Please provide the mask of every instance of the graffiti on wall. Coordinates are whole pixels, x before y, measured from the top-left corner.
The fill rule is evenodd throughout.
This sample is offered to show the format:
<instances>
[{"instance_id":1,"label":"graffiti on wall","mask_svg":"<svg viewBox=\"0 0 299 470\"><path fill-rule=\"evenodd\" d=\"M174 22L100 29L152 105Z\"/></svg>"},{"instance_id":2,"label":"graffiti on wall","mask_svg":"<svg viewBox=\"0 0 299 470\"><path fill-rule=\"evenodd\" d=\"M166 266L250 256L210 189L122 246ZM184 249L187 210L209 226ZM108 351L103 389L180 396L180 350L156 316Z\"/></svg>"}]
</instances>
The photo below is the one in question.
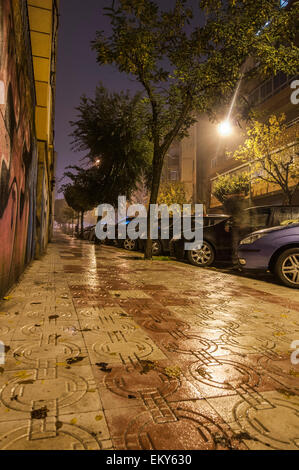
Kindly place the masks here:
<instances>
[{"instance_id":1,"label":"graffiti on wall","mask_svg":"<svg viewBox=\"0 0 299 470\"><path fill-rule=\"evenodd\" d=\"M34 242L36 198L37 151L34 128L34 107L32 89L33 85L29 72L31 65L31 57L22 40L24 35L22 13L19 6L21 2L12 2L8 0L0 0L0 291L1 295L14 282L32 257L34 252Z\"/></svg>"}]
</instances>

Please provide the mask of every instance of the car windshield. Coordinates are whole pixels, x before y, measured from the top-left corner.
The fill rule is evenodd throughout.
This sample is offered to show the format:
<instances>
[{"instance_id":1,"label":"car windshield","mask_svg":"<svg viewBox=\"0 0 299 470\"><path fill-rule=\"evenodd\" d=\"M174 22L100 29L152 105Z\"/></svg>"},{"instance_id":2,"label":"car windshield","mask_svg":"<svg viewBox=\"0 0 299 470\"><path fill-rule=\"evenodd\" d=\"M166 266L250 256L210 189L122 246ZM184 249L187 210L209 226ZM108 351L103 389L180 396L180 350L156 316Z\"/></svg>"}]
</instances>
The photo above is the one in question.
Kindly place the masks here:
<instances>
[{"instance_id":1,"label":"car windshield","mask_svg":"<svg viewBox=\"0 0 299 470\"><path fill-rule=\"evenodd\" d=\"M276 209L275 212L274 221L274 225L286 225L290 223L298 223L299 221L299 206L294 206L296 207L281 207Z\"/></svg>"},{"instance_id":2,"label":"car windshield","mask_svg":"<svg viewBox=\"0 0 299 470\"><path fill-rule=\"evenodd\" d=\"M268 226L271 212L271 208L255 208L251 209L247 210L249 211L245 211L244 223L249 226L255 229L256 230L264 228Z\"/></svg>"}]
</instances>

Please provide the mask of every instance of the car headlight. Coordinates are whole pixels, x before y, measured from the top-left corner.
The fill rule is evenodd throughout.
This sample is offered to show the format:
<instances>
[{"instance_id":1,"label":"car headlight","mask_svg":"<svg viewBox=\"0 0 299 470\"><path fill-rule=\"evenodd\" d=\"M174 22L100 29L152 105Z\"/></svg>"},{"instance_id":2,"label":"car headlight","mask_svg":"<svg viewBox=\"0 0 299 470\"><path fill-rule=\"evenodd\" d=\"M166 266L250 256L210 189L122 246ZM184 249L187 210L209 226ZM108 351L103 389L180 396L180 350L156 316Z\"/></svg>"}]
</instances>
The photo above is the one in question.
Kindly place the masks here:
<instances>
[{"instance_id":1,"label":"car headlight","mask_svg":"<svg viewBox=\"0 0 299 470\"><path fill-rule=\"evenodd\" d=\"M258 240L264 236L266 235L264 234L253 234L249 236L242 240L241 239L240 245L251 244Z\"/></svg>"}]
</instances>

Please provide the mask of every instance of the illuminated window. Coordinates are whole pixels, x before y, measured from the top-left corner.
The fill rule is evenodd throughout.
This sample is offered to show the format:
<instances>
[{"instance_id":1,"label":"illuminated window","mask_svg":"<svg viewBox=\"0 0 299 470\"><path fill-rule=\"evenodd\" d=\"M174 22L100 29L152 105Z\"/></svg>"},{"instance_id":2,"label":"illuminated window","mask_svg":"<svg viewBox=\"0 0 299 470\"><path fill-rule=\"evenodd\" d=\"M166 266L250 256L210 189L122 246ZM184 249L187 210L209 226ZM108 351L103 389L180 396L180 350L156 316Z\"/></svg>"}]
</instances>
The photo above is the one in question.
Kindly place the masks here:
<instances>
[{"instance_id":1,"label":"illuminated window","mask_svg":"<svg viewBox=\"0 0 299 470\"><path fill-rule=\"evenodd\" d=\"M289 0L280 0L280 7L283 8L287 6L289 2Z\"/></svg>"}]
</instances>

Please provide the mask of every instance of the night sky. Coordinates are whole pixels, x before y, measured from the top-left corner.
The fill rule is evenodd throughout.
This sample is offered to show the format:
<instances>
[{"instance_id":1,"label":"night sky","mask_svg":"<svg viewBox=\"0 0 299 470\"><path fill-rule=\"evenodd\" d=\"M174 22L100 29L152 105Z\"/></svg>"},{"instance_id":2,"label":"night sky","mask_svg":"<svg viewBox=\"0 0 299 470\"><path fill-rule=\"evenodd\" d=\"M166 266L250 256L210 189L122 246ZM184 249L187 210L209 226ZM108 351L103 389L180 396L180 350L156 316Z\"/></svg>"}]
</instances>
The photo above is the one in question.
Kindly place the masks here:
<instances>
[{"instance_id":1,"label":"night sky","mask_svg":"<svg viewBox=\"0 0 299 470\"><path fill-rule=\"evenodd\" d=\"M65 166L78 163L82 155L71 150L71 143L72 139L69 135L71 131L70 120L75 120L76 116L75 107L80 103L80 96L84 93L88 96L93 97L96 86L100 81L108 88L113 91L128 90L136 91L138 85L112 67L108 66L99 66L96 61L96 53L91 50L90 43L95 38L96 30L102 30L109 31L109 20L103 16L103 7L111 5L111 0L60 0L60 18L58 42L56 103L55 146L58 154L57 169L57 190L60 185L58 180L62 177ZM173 5L173 0L160 0L164 8ZM189 0L193 3L197 0Z\"/></svg>"},{"instance_id":2,"label":"night sky","mask_svg":"<svg viewBox=\"0 0 299 470\"><path fill-rule=\"evenodd\" d=\"M91 50L90 43L94 38L97 30L109 30L109 23L102 13L102 6L111 3L104 0L60 0L60 19L58 45L56 100L55 145L58 154L57 169L57 179L62 177L65 166L78 163L83 154L71 151L71 127L68 121L76 119L76 112L75 107L79 104L80 96L84 93L88 96L93 96L97 84L102 81L105 86L112 90L130 89L135 90L137 85L111 67L107 66L101 67L97 64L95 52Z\"/></svg>"}]
</instances>

